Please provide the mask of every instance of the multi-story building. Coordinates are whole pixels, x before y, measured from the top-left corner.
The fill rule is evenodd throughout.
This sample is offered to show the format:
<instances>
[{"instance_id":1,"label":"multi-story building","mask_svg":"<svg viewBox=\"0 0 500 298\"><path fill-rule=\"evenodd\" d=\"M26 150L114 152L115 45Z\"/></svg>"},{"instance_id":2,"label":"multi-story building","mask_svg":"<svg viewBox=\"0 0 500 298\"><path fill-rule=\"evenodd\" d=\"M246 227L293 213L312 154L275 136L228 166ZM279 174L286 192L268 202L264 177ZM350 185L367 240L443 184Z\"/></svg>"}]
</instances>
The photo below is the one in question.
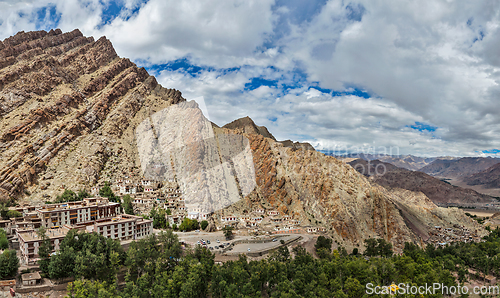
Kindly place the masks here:
<instances>
[{"instance_id":1,"label":"multi-story building","mask_svg":"<svg viewBox=\"0 0 500 298\"><path fill-rule=\"evenodd\" d=\"M108 238L123 240L132 240L139 239L152 234L153 232L153 221L144 219L142 217L133 215L121 214L119 216L97 220L92 224L85 226L87 232L96 232Z\"/></svg>"},{"instance_id":2,"label":"multi-story building","mask_svg":"<svg viewBox=\"0 0 500 298\"><path fill-rule=\"evenodd\" d=\"M43 240L38 236L36 232L32 230L25 230L23 231L18 231L17 234L19 242L19 246L21 253L21 259L25 265L32 265L36 263L39 259L38 250ZM60 244L70 229L70 228L66 226L64 227L51 229L47 229L46 235L50 240L54 251L58 251Z\"/></svg>"},{"instance_id":3,"label":"multi-story building","mask_svg":"<svg viewBox=\"0 0 500 298\"><path fill-rule=\"evenodd\" d=\"M111 202L106 198L87 198L82 201L53 204L49 204L42 206L36 210L37 217L40 218L42 222L42 226L49 228L62 226L66 224L74 225L79 223L88 222L104 218L112 217L120 214L120 203Z\"/></svg>"},{"instance_id":4,"label":"multi-story building","mask_svg":"<svg viewBox=\"0 0 500 298\"><path fill-rule=\"evenodd\" d=\"M36 228L42 226L47 228L46 236L51 240L53 251L57 251L62 240L71 229L78 229L89 232L96 232L106 237L120 240L137 239L153 234L153 221L144 219L138 216L120 214L120 204L111 202L106 198L87 198L82 201L57 204L50 204L38 207L35 212L24 212L23 218L13 220L11 225L18 238L22 259L25 264L34 264L38 259L38 249L42 241L36 232Z\"/></svg>"}]
</instances>

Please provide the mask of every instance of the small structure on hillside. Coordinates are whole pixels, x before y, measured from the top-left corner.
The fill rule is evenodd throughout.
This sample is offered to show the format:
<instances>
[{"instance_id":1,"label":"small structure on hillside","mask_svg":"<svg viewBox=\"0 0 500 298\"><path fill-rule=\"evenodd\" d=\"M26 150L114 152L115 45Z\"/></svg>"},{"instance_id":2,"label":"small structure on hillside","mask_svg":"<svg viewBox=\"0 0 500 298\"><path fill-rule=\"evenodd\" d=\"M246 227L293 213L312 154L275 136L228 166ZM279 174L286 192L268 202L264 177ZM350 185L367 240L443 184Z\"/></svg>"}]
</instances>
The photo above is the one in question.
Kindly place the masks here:
<instances>
[{"instance_id":1,"label":"small structure on hillside","mask_svg":"<svg viewBox=\"0 0 500 298\"><path fill-rule=\"evenodd\" d=\"M28 273L22 274L21 278L22 280L22 284L28 286L36 285L41 283L41 277L39 273L38 272L34 272L32 273Z\"/></svg>"}]
</instances>

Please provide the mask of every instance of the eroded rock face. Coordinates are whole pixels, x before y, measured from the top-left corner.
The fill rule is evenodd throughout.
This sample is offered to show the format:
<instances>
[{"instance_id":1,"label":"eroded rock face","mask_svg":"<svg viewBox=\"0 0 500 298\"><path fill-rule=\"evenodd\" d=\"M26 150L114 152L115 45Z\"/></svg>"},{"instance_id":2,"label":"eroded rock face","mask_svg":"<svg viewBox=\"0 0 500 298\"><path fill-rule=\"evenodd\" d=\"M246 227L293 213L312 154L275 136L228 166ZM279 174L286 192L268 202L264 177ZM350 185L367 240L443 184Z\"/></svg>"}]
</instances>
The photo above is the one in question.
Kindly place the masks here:
<instances>
[{"instance_id":1,"label":"eroded rock face","mask_svg":"<svg viewBox=\"0 0 500 298\"><path fill-rule=\"evenodd\" d=\"M357 246L363 247L364 238L381 237L391 242L399 250L404 247L404 243L410 241L421 245L428 235L428 231L436 225L446 226L461 225L479 233L484 233L483 229L460 210L439 208L423 194L404 190L395 189L389 190L372 182L348 165L334 158L315 151L298 148L288 148L277 142L257 134L243 134L249 139L254 159L257 186L254 191L243 200L224 211L229 214L234 213L244 214L256 209L277 210L300 221L302 226L322 226L337 242L350 247ZM215 129L220 133L231 133L231 130ZM232 133L242 133L233 130Z\"/></svg>"},{"instance_id":2,"label":"eroded rock face","mask_svg":"<svg viewBox=\"0 0 500 298\"><path fill-rule=\"evenodd\" d=\"M84 37L78 29L64 34L60 30L21 32L0 42L0 200L21 199L30 193L30 200L48 199L60 193L63 188L79 189L88 188L100 180L111 180L122 175L132 176L140 174L133 133L136 125L156 111L184 100L179 91L163 88L143 68L139 68L129 60L118 57L110 41L104 37L96 41L91 37Z\"/></svg>"}]
</instances>

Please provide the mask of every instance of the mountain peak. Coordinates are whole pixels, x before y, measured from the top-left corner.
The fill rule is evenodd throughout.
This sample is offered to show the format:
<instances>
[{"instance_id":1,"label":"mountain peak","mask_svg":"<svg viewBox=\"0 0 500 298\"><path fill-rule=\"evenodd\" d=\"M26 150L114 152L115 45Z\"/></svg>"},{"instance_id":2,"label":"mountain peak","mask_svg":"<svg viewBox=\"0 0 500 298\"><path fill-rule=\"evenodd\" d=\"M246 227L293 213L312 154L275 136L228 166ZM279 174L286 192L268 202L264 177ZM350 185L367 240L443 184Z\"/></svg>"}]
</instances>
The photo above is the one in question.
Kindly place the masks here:
<instances>
[{"instance_id":1,"label":"mountain peak","mask_svg":"<svg viewBox=\"0 0 500 298\"><path fill-rule=\"evenodd\" d=\"M275 137L271 134L265 126L257 126L253 120L248 116L245 117L241 118L240 118L229 123L223 126L223 128L231 129L234 130L245 133L252 134L257 134L276 141Z\"/></svg>"}]
</instances>

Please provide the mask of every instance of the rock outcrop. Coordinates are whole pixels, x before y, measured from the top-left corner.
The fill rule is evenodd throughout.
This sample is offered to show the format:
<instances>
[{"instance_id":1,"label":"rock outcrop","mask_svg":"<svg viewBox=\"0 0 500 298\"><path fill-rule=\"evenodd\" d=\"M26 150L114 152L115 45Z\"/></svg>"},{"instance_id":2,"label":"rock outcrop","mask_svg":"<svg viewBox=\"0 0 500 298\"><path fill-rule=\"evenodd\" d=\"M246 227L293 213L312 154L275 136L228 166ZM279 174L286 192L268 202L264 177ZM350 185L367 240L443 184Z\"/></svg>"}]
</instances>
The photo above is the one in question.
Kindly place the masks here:
<instances>
[{"instance_id":1,"label":"rock outcrop","mask_svg":"<svg viewBox=\"0 0 500 298\"><path fill-rule=\"evenodd\" d=\"M164 88L157 83L156 79L127 59L118 57L110 41L104 37L96 41L91 37L84 37L78 29L64 34L59 29L49 31L21 32L3 41L0 46L0 200L21 199L29 194L32 201L55 196L65 187L73 189L88 188L100 180L111 180L117 176L137 174L138 160L135 148L134 133L135 126L157 110L184 100L179 91Z\"/></svg>"},{"instance_id":2,"label":"rock outcrop","mask_svg":"<svg viewBox=\"0 0 500 298\"><path fill-rule=\"evenodd\" d=\"M484 230L474 221L467 217L462 211L455 208L439 208L423 194L400 189L387 189L370 181L350 166L334 158L316 151L288 148L273 140L258 134L244 134L249 140L253 155L256 174L256 188L241 201L227 208L223 213L228 214L246 214L256 209L277 210L300 221L302 226L317 226L326 227L327 233L339 243L349 246L362 246L364 239L371 237L381 237L393 243L397 249L401 249L407 241L423 244L422 240L428 237L428 232L434 225L451 226L457 224L464 225L470 229L484 234ZM220 129L217 133L240 133L242 132Z\"/></svg>"},{"instance_id":3,"label":"rock outcrop","mask_svg":"<svg viewBox=\"0 0 500 298\"><path fill-rule=\"evenodd\" d=\"M269 131L265 126L257 126L251 118L247 116L233 121L223 126L223 128L230 129L237 132L241 133L252 134L258 134L276 141L276 139ZM294 150L302 149L309 150L315 150L313 146L306 142L302 143L298 142L294 142L290 140L283 141L277 141L282 144L286 147L292 148Z\"/></svg>"}]
</instances>

